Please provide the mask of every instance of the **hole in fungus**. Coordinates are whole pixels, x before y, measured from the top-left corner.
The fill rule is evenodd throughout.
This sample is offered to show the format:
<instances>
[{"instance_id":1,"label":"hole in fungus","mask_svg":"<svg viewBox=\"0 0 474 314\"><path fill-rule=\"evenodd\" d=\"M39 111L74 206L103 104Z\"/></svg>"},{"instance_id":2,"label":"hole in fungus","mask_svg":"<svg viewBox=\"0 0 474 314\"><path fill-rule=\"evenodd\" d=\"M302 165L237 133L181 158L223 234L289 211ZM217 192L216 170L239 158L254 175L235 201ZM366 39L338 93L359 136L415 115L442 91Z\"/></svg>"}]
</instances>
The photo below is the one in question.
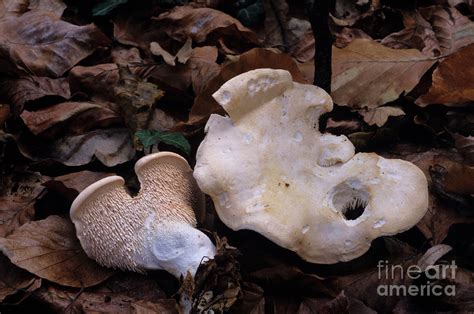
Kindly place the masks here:
<instances>
[{"instance_id":1,"label":"hole in fungus","mask_svg":"<svg viewBox=\"0 0 474 314\"><path fill-rule=\"evenodd\" d=\"M362 185L359 180L351 180L339 184L333 188L332 195L332 202L335 209L342 214L343 218L347 220L354 220L360 217L364 212L368 204L369 195L365 188Z\"/></svg>"}]
</instances>

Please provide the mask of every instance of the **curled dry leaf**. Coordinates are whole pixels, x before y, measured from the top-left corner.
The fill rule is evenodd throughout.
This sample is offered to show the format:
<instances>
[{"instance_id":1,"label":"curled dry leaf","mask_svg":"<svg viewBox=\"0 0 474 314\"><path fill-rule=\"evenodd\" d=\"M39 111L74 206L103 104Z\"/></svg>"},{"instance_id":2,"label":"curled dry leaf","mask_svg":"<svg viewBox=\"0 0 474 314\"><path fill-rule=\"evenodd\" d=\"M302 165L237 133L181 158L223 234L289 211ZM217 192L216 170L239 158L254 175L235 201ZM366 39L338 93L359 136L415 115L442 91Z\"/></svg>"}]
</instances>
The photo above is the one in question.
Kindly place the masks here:
<instances>
[{"instance_id":1,"label":"curled dry leaf","mask_svg":"<svg viewBox=\"0 0 474 314\"><path fill-rule=\"evenodd\" d=\"M396 116L405 115L404 111L400 108L396 107L385 106L381 107L367 109L362 109L357 112L362 115L365 122L370 125L376 125L379 127L383 126L387 122L388 118L392 116Z\"/></svg>"},{"instance_id":2,"label":"curled dry leaf","mask_svg":"<svg viewBox=\"0 0 474 314\"><path fill-rule=\"evenodd\" d=\"M441 51L438 40L431 24L418 12L416 12L413 18L415 22L412 26L406 28L398 32L393 33L384 38L380 43L390 48L399 49L405 49L416 48L428 56L440 56Z\"/></svg>"},{"instance_id":3,"label":"curled dry leaf","mask_svg":"<svg viewBox=\"0 0 474 314\"><path fill-rule=\"evenodd\" d=\"M254 69L261 68L284 69L290 72L295 82L306 83L305 79L298 68L297 64L292 58L285 54L277 53L271 50L265 49L255 48L240 55L236 61L227 64L222 67L219 74L210 80L203 91L195 99L194 104L191 110L187 124L194 125L202 123L207 119L210 114L218 112L222 110L220 105L213 99L212 94L220 88L223 83L240 74Z\"/></svg>"},{"instance_id":4,"label":"curled dry leaf","mask_svg":"<svg viewBox=\"0 0 474 314\"><path fill-rule=\"evenodd\" d=\"M451 246L444 244L438 244L428 249L423 256L419 259L417 263L420 268L421 268L423 272L427 267L433 265L442 257L448 253L453 249Z\"/></svg>"},{"instance_id":5,"label":"curled dry leaf","mask_svg":"<svg viewBox=\"0 0 474 314\"><path fill-rule=\"evenodd\" d=\"M56 177L42 184L50 190L54 191L62 195L68 200L72 202L77 196L80 192L90 185L104 178L114 174L108 173L87 171L83 171L67 174L62 176Z\"/></svg>"},{"instance_id":6,"label":"curled dry leaf","mask_svg":"<svg viewBox=\"0 0 474 314\"><path fill-rule=\"evenodd\" d=\"M448 55L474 42L474 22L471 22L467 17L463 15L455 8L451 7L431 6L420 10L424 18L430 22L437 38L442 55Z\"/></svg>"},{"instance_id":7,"label":"curled dry leaf","mask_svg":"<svg viewBox=\"0 0 474 314\"><path fill-rule=\"evenodd\" d=\"M8 16L0 19L0 36L4 39L0 44L0 50L4 58L8 58L19 67L28 72L41 76L49 76L58 77L75 65L81 60L93 53L98 47L108 45L109 41L107 37L99 31L97 27L92 24L81 26L77 26L63 21L57 16L52 13L44 11L29 11L18 17Z\"/></svg>"},{"instance_id":8,"label":"curled dry leaf","mask_svg":"<svg viewBox=\"0 0 474 314\"><path fill-rule=\"evenodd\" d=\"M264 29L265 41L265 46L277 48L291 55L301 62L306 62L314 57L314 38L309 21L289 16L289 7L286 0L264 0L265 16Z\"/></svg>"},{"instance_id":9,"label":"curled dry leaf","mask_svg":"<svg viewBox=\"0 0 474 314\"><path fill-rule=\"evenodd\" d=\"M36 140L21 138L17 139L17 143L21 153L26 157L35 161L51 159L62 163L68 166L78 166L87 164L95 157L101 161L106 166L111 167L130 160L135 156L135 151L129 131L125 129L108 129L92 131L82 135L67 136L55 141L38 146Z\"/></svg>"},{"instance_id":10,"label":"curled dry leaf","mask_svg":"<svg viewBox=\"0 0 474 314\"><path fill-rule=\"evenodd\" d=\"M242 25L239 21L228 15L220 11L209 8L194 8L190 6L179 6L169 12L165 12L158 17L154 18L160 31L165 33L171 38L180 42L185 42L190 36L194 42L201 43L207 40L213 40L226 36L230 37L234 40L245 41L250 43L259 44L259 41L255 33Z\"/></svg>"},{"instance_id":11,"label":"curled dry leaf","mask_svg":"<svg viewBox=\"0 0 474 314\"><path fill-rule=\"evenodd\" d=\"M114 124L120 123L122 119L118 113L105 105L85 102L66 102L43 108L36 111L25 111L20 115L24 122L33 134L38 135L43 135L47 137L51 137L57 133L59 128L66 128L68 134L79 134L94 128L105 127Z\"/></svg>"},{"instance_id":12,"label":"curled dry leaf","mask_svg":"<svg viewBox=\"0 0 474 314\"><path fill-rule=\"evenodd\" d=\"M34 218L35 210L34 206L36 198L43 192L44 188L41 184L47 180L48 180L48 177L44 177L37 173L27 173L14 172L10 174L3 174L0 178L0 237L4 237L12 233L17 228L30 221Z\"/></svg>"},{"instance_id":13,"label":"curled dry leaf","mask_svg":"<svg viewBox=\"0 0 474 314\"><path fill-rule=\"evenodd\" d=\"M397 99L402 93L411 91L418 83L423 74L434 64L435 60L429 59L416 49L391 49L372 41L364 39L356 39L343 49L333 48L333 54L332 99L339 105L357 108L374 108Z\"/></svg>"},{"instance_id":14,"label":"curled dry leaf","mask_svg":"<svg viewBox=\"0 0 474 314\"><path fill-rule=\"evenodd\" d=\"M0 279L0 302L2 302L6 297L19 291L26 291L30 292L34 290L39 287L41 280L34 277L33 275L22 269L17 267L10 262L7 257L0 254L0 272L2 275Z\"/></svg>"},{"instance_id":15,"label":"curled dry leaf","mask_svg":"<svg viewBox=\"0 0 474 314\"><path fill-rule=\"evenodd\" d=\"M186 91L192 83L195 94L199 94L203 90L210 79L211 79L219 73L220 67L216 62L218 55L217 48L212 46L196 47L191 52L189 60L187 60L186 64L178 64L173 67L169 65L165 64L156 67L156 69L151 72L151 77L157 80L162 85L168 85L179 90Z\"/></svg>"},{"instance_id":16,"label":"curled dry leaf","mask_svg":"<svg viewBox=\"0 0 474 314\"><path fill-rule=\"evenodd\" d=\"M432 84L427 93L419 97L416 101L417 105L424 107L430 104L442 104L450 106L462 105L474 101L474 43L447 57L435 70L432 75Z\"/></svg>"},{"instance_id":17,"label":"curled dry leaf","mask_svg":"<svg viewBox=\"0 0 474 314\"><path fill-rule=\"evenodd\" d=\"M50 216L43 220L28 223L19 228L12 234L5 238L0 238L0 249L10 260L13 264L30 272L40 277L62 285L74 287L89 287L101 283L112 275L113 271L100 266L86 256L79 243L76 237L74 226L69 220L56 216Z\"/></svg>"},{"instance_id":18,"label":"curled dry leaf","mask_svg":"<svg viewBox=\"0 0 474 314\"><path fill-rule=\"evenodd\" d=\"M55 79L44 77L27 76L19 79L9 80L5 80L1 85L0 91L7 96L13 107L13 111L18 114L22 112L25 105L28 102L36 100L46 96L56 96L68 99L71 97L69 85L67 81L63 78Z\"/></svg>"}]
</instances>

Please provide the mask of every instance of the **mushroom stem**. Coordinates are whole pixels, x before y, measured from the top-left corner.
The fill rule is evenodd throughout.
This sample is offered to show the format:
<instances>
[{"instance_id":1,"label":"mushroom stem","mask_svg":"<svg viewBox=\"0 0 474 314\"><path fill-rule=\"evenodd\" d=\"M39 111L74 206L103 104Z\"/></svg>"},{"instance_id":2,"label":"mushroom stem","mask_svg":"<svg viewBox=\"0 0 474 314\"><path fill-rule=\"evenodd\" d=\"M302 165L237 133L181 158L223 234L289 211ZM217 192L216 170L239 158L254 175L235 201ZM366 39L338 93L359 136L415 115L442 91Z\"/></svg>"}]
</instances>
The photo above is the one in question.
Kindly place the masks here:
<instances>
[{"instance_id":1,"label":"mushroom stem","mask_svg":"<svg viewBox=\"0 0 474 314\"><path fill-rule=\"evenodd\" d=\"M143 264L148 269L163 269L179 278L181 274L184 278L188 272L194 277L199 265L209 259L213 259L216 253L216 249L214 245L208 237L204 233L188 224L176 222L178 223L157 224L155 228L151 228L147 240L150 254L144 256Z\"/></svg>"}]
</instances>

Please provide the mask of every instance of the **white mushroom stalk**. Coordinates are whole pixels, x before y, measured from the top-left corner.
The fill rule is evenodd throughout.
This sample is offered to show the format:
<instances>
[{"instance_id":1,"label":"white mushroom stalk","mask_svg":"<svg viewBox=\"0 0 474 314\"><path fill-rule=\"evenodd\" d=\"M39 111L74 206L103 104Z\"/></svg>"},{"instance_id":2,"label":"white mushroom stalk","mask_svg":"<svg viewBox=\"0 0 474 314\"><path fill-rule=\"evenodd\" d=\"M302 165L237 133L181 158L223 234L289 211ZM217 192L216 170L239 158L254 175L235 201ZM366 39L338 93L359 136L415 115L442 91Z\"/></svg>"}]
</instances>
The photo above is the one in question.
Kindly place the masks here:
<instances>
[{"instance_id":1,"label":"white mushroom stalk","mask_svg":"<svg viewBox=\"0 0 474 314\"><path fill-rule=\"evenodd\" d=\"M230 116L211 115L206 127L207 135L199 147L194 175L201 189L212 197L219 217L226 225L235 230L250 229L260 233L281 246L294 251L307 261L317 263L332 263L354 259L368 250L372 240L380 236L396 234L412 227L424 216L428 206L428 194L427 181L421 170L411 163L401 160L387 160L373 153L355 153L353 145L346 137L320 133L318 129L319 116L333 109L332 100L328 94L316 86L299 84L293 81L289 72L283 70L257 69L240 75L226 82L213 96Z\"/></svg>"},{"instance_id":2,"label":"white mushroom stalk","mask_svg":"<svg viewBox=\"0 0 474 314\"><path fill-rule=\"evenodd\" d=\"M192 171L185 159L174 153L162 152L142 157L135 165L135 171L142 186L137 196L131 197L124 188L124 179L118 176L107 177L91 185L81 192L71 206L70 216L75 225L78 238L87 255L103 266L141 272L154 269L163 269L177 277L186 276L188 270L193 276L202 261L213 258L216 253L215 247L208 237L196 228L195 211L203 210L204 198L192 175Z\"/></svg>"}]
</instances>

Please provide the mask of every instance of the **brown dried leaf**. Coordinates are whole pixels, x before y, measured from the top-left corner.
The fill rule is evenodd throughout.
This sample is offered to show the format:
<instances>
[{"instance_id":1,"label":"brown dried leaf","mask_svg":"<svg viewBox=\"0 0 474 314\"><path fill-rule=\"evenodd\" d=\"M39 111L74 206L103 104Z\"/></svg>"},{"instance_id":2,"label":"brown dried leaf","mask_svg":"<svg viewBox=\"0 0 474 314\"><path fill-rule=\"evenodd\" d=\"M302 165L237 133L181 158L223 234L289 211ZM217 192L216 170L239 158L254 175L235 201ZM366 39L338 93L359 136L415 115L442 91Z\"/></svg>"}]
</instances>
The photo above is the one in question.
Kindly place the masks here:
<instances>
[{"instance_id":1,"label":"brown dried leaf","mask_svg":"<svg viewBox=\"0 0 474 314\"><path fill-rule=\"evenodd\" d=\"M447 57L435 70L432 75L432 84L427 93L419 97L416 101L417 105L424 107L430 104L443 104L449 106L463 105L463 104L474 101L474 43Z\"/></svg>"},{"instance_id":2,"label":"brown dried leaf","mask_svg":"<svg viewBox=\"0 0 474 314\"><path fill-rule=\"evenodd\" d=\"M349 44L356 39L372 39L371 37L362 30L361 29L351 28L344 27L343 29L335 34L335 41L334 45L338 48L344 48Z\"/></svg>"},{"instance_id":3,"label":"brown dried leaf","mask_svg":"<svg viewBox=\"0 0 474 314\"><path fill-rule=\"evenodd\" d=\"M335 0L334 15L330 15L337 26L351 26L358 21L363 18L372 15L374 12L374 10L380 7L380 1L374 0L350 1L352 0Z\"/></svg>"},{"instance_id":4,"label":"brown dried leaf","mask_svg":"<svg viewBox=\"0 0 474 314\"><path fill-rule=\"evenodd\" d=\"M49 189L48 190L54 191L62 195L68 200L72 202L78 195L80 192L93 183L94 183L101 179L114 174L108 173L98 172L84 171L80 171L53 178L53 179L42 184Z\"/></svg>"},{"instance_id":5,"label":"brown dried leaf","mask_svg":"<svg viewBox=\"0 0 474 314\"><path fill-rule=\"evenodd\" d=\"M264 28L265 42L265 46L277 48L288 53L294 57L300 62L304 62L308 61L314 57L314 38L309 21L289 16L289 7L286 0L264 0L265 16Z\"/></svg>"},{"instance_id":6,"label":"brown dried leaf","mask_svg":"<svg viewBox=\"0 0 474 314\"><path fill-rule=\"evenodd\" d=\"M38 10L47 11L52 13L59 17L60 17L67 6L60 0L4 0L0 0L0 18L4 16L9 14L16 15L23 13L29 10Z\"/></svg>"},{"instance_id":7,"label":"brown dried leaf","mask_svg":"<svg viewBox=\"0 0 474 314\"><path fill-rule=\"evenodd\" d=\"M399 271L395 272L393 276L389 272L388 277L385 271L381 271L376 265L370 265L373 266L362 272L352 274L344 276L339 276L326 280L327 289L332 289L338 293L343 290L346 296L362 301L365 305L379 312L390 312L397 303L403 297L399 295L388 295L380 296L377 292L377 288L381 285L410 285L411 279L403 275ZM388 256L379 256L380 260L384 260L388 261L388 265L401 265L405 270L410 265L416 264L420 254L414 249L407 244L398 240L391 238L385 238L386 247L389 252Z\"/></svg>"},{"instance_id":8,"label":"brown dried leaf","mask_svg":"<svg viewBox=\"0 0 474 314\"><path fill-rule=\"evenodd\" d=\"M158 17L153 19L157 22L157 27L160 31L165 33L171 38L180 42L185 42L190 36L194 42L201 43L207 40L214 40L226 36L230 37L234 40L259 44L259 41L255 33L242 25L239 21L228 15L220 11L208 8L194 8L190 6L177 6L172 11L163 13Z\"/></svg>"},{"instance_id":9,"label":"brown dried leaf","mask_svg":"<svg viewBox=\"0 0 474 314\"><path fill-rule=\"evenodd\" d=\"M111 167L131 160L135 156L135 151L129 131L125 129L108 129L106 130L100 130L92 131L82 135L67 136L58 140L38 146L34 144L37 141L28 139L18 138L17 143L21 153L26 157L35 161L50 159L55 160L69 166L78 166L87 164L95 157L101 161L106 166Z\"/></svg>"},{"instance_id":10,"label":"brown dried leaf","mask_svg":"<svg viewBox=\"0 0 474 314\"><path fill-rule=\"evenodd\" d=\"M405 115L405 113L402 109L397 107L384 106L370 109L362 109L357 112L362 115L365 122L370 125L376 125L379 127L383 126L387 122L388 118L392 116L396 116Z\"/></svg>"},{"instance_id":11,"label":"brown dried leaf","mask_svg":"<svg viewBox=\"0 0 474 314\"><path fill-rule=\"evenodd\" d=\"M417 264L422 270L423 272L429 266L434 265L438 260L449 252L453 249L451 246L443 244L438 244L428 249L424 254L418 261Z\"/></svg>"},{"instance_id":12,"label":"brown dried leaf","mask_svg":"<svg viewBox=\"0 0 474 314\"><path fill-rule=\"evenodd\" d=\"M49 179L36 173L26 173L14 172L8 175L5 174L0 177L0 202L1 206L0 211L0 237L4 237L10 234L17 228L33 219L35 214L35 210L34 206L36 198L43 192L44 188L41 184Z\"/></svg>"},{"instance_id":13,"label":"brown dried leaf","mask_svg":"<svg viewBox=\"0 0 474 314\"><path fill-rule=\"evenodd\" d=\"M225 82L239 74L258 68L265 68L284 69L289 71L293 75L293 80L302 83L306 83L305 79L299 70L294 60L286 54L280 54L267 49L263 49L255 48L239 56L238 60L228 63L222 67L220 73L209 81L205 89L195 99L194 105L191 110L187 124L194 125L202 123L207 119L210 114L218 112L222 109L212 97L212 94Z\"/></svg>"},{"instance_id":14,"label":"brown dried leaf","mask_svg":"<svg viewBox=\"0 0 474 314\"><path fill-rule=\"evenodd\" d=\"M33 275L22 269L17 267L10 262L6 256L0 254L0 272L2 275L0 278L0 302L2 302L6 297L15 293L19 291L31 291L36 289L41 280L36 278Z\"/></svg>"},{"instance_id":15,"label":"brown dried leaf","mask_svg":"<svg viewBox=\"0 0 474 314\"><path fill-rule=\"evenodd\" d=\"M11 80L7 80L3 82L0 91L7 96L13 106L13 111L18 114L22 112L24 107L27 102L36 100L46 96L58 96L68 100L71 97L69 85L67 81L63 78L57 79L53 79L46 77L25 76L19 79Z\"/></svg>"},{"instance_id":16,"label":"brown dried leaf","mask_svg":"<svg viewBox=\"0 0 474 314\"><path fill-rule=\"evenodd\" d=\"M219 73L220 67L216 62L218 55L217 48L212 46L196 47L192 51L189 59L185 65L179 64L173 67L168 65L163 65L159 66L151 73L151 77L158 80L159 83L168 85L182 91L186 91L192 83L195 94L199 94L205 87L209 81Z\"/></svg>"},{"instance_id":17,"label":"brown dried leaf","mask_svg":"<svg viewBox=\"0 0 474 314\"><path fill-rule=\"evenodd\" d=\"M393 33L384 38L380 43L390 48L399 49L406 49L415 48L421 51L428 56L440 56L441 51L438 40L431 24L426 20L423 17L419 12L416 12L414 16L414 25L406 28L398 32Z\"/></svg>"},{"instance_id":18,"label":"brown dried leaf","mask_svg":"<svg viewBox=\"0 0 474 314\"><path fill-rule=\"evenodd\" d=\"M114 96L110 91L112 87L118 84L119 78L118 68L117 64L111 63L101 64L93 66L74 66L69 73L68 79L70 83L72 92L83 92L94 96L99 99L113 100Z\"/></svg>"},{"instance_id":19,"label":"brown dried leaf","mask_svg":"<svg viewBox=\"0 0 474 314\"><path fill-rule=\"evenodd\" d=\"M20 115L24 122L33 134L38 135L42 135L45 137L51 137L55 135L60 127L67 129L67 134L79 134L94 128L105 127L114 124L120 123L122 120L121 116L115 111L103 105L85 102L65 102L40 109L36 111L25 111Z\"/></svg>"},{"instance_id":20,"label":"brown dried leaf","mask_svg":"<svg viewBox=\"0 0 474 314\"><path fill-rule=\"evenodd\" d=\"M33 10L25 13L18 17L7 16L0 20L0 36L4 39L0 44L0 50L4 58L8 58L19 67L30 73L40 76L49 76L58 77L95 51L100 46L108 45L109 41L93 24L82 26L73 25L59 19L59 17L50 12Z\"/></svg>"},{"instance_id":21,"label":"brown dried leaf","mask_svg":"<svg viewBox=\"0 0 474 314\"><path fill-rule=\"evenodd\" d=\"M10 115L10 105L0 104L0 129L2 129L5 122L9 117Z\"/></svg>"},{"instance_id":22,"label":"brown dried leaf","mask_svg":"<svg viewBox=\"0 0 474 314\"><path fill-rule=\"evenodd\" d=\"M423 74L434 64L435 60L429 59L416 49L391 49L373 41L362 39L356 39L343 49L333 48L333 57L332 96L335 104L357 108L374 108L397 99L402 93L411 91L418 83Z\"/></svg>"},{"instance_id":23,"label":"brown dried leaf","mask_svg":"<svg viewBox=\"0 0 474 314\"><path fill-rule=\"evenodd\" d=\"M128 49L123 47L114 47L111 51L111 56L112 60L114 63L122 65L133 64L141 63L142 61L139 50L137 48L133 47Z\"/></svg>"},{"instance_id":24,"label":"brown dried leaf","mask_svg":"<svg viewBox=\"0 0 474 314\"><path fill-rule=\"evenodd\" d=\"M152 314L159 313L168 314L172 314L176 313L177 314L181 313L180 309L178 305L174 299L168 299L164 300L160 300L159 302L141 301L138 301L131 304L132 312L134 314Z\"/></svg>"},{"instance_id":25,"label":"brown dried leaf","mask_svg":"<svg viewBox=\"0 0 474 314\"><path fill-rule=\"evenodd\" d=\"M455 8L451 7L432 6L430 7L420 9L421 13L425 19L429 21L434 31L439 44L442 55L448 55L467 45L474 43L474 22L472 22Z\"/></svg>"},{"instance_id":26,"label":"brown dried leaf","mask_svg":"<svg viewBox=\"0 0 474 314\"><path fill-rule=\"evenodd\" d=\"M468 165L474 166L474 136L467 136L467 137L457 134L452 134L453 137L455 141L455 146L459 153L460 153L464 156L465 160Z\"/></svg>"},{"instance_id":27,"label":"brown dried leaf","mask_svg":"<svg viewBox=\"0 0 474 314\"><path fill-rule=\"evenodd\" d=\"M69 220L56 216L50 216L43 220L28 223L19 228L12 234L5 238L0 238L0 249L10 260L14 264L40 277L62 285L74 287L89 287L101 283L112 275L113 271L100 266L86 256L79 243L76 237L74 226Z\"/></svg>"}]
</instances>

